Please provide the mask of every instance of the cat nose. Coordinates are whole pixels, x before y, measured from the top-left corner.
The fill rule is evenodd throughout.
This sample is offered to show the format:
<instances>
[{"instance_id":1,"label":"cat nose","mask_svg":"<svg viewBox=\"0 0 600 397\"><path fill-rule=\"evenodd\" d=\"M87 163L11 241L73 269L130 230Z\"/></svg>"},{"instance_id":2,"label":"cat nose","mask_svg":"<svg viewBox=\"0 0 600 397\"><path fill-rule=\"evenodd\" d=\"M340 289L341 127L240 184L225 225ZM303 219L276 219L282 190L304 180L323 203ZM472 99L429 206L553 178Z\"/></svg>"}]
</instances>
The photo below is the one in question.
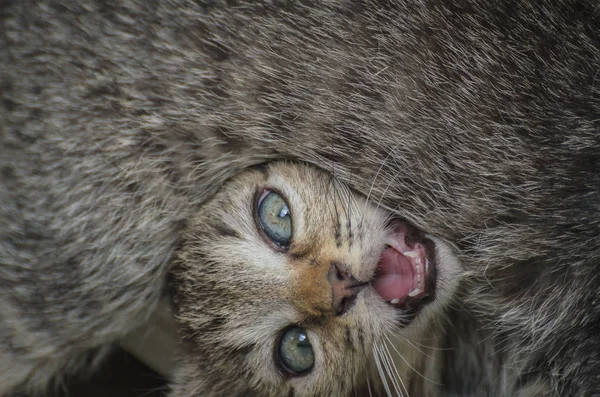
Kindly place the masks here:
<instances>
[{"instance_id":1,"label":"cat nose","mask_svg":"<svg viewBox=\"0 0 600 397\"><path fill-rule=\"evenodd\" d=\"M332 289L332 308L337 316L343 315L345 313L354 305L358 293L367 283L358 281L339 264L333 263L329 269L327 277Z\"/></svg>"}]
</instances>

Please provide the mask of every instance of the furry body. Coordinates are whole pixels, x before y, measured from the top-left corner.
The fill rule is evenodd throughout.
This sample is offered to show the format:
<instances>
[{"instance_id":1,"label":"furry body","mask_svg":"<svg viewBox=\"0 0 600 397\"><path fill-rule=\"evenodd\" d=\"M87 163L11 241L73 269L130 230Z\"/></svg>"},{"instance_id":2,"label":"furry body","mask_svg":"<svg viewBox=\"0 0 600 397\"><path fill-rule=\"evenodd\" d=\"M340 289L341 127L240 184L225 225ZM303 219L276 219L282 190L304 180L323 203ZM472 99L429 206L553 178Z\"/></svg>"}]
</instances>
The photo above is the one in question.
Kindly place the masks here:
<instances>
[{"instance_id":1,"label":"furry body","mask_svg":"<svg viewBox=\"0 0 600 397\"><path fill-rule=\"evenodd\" d=\"M25 373L31 384L46 383L45 375L74 368L83 355L115 339L146 317L160 295L167 264L186 220L226 179L255 164L279 158L300 159L335 173L336 177L427 232L454 243L465 267L471 272L471 296L481 312L497 311L495 330L509 333L508 343L534 357L534 365L562 396L600 395L598 264L600 260L600 83L600 11L594 2L430 2L326 1L314 6L303 2L93 2L21 1L2 5L0 45L0 172L0 279L1 391L21 383Z\"/></svg>"}]
</instances>

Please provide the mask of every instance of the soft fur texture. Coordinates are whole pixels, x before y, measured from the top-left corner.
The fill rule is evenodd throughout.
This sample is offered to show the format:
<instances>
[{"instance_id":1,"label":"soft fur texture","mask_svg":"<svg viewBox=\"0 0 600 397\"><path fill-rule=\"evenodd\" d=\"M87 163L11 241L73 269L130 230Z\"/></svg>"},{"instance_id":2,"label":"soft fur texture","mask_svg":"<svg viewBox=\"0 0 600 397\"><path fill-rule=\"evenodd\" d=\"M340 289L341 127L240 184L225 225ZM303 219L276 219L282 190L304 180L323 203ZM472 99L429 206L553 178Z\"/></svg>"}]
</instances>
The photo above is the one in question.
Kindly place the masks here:
<instances>
[{"instance_id":1,"label":"soft fur texture","mask_svg":"<svg viewBox=\"0 0 600 397\"><path fill-rule=\"evenodd\" d=\"M48 376L77 367L76 363L144 320L160 294L168 262L187 219L230 177L255 164L279 158L299 159L323 168L365 195L429 233L453 243L471 276L468 296L481 313L494 312L489 326L512 347L532 356L531 369L540 372L560 396L600 396L600 292L597 287L600 256L600 9L593 1L359 1L126 1L4 1L0 10L0 172L0 336L2 393L21 383L44 384Z\"/></svg>"}]
</instances>

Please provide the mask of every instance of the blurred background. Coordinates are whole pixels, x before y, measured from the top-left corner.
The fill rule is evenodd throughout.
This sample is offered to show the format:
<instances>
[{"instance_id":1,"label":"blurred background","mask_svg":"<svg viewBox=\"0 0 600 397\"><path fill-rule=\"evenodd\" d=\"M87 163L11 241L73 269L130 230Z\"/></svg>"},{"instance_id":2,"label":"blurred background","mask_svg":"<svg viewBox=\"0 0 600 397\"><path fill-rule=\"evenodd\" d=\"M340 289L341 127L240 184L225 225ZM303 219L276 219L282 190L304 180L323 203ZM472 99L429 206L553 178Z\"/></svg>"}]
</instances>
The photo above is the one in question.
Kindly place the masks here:
<instances>
[{"instance_id":1,"label":"blurred background","mask_svg":"<svg viewBox=\"0 0 600 397\"><path fill-rule=\"evenodd\" d=\"M74 380L68 381L64 388L48 395L48 397L161 397L166 394L167 388L165 379L160 375L123 350L119 348L92 377L85 380ZM41 397L32 395L23 397Z\"/></svg>"}]
</instances>

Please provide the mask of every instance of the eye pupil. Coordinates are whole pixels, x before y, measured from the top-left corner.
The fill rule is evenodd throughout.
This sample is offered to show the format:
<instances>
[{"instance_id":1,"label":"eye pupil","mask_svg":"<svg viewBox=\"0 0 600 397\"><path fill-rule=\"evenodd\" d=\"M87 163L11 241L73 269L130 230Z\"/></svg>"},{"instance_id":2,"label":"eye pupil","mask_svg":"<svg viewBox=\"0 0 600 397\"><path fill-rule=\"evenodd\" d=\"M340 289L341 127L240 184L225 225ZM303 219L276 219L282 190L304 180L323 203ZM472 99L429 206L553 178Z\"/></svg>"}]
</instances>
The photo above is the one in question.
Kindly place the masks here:
<instances>
[{"instance_id":1,"label":"eye pupil","mask_svg":"<svg viewBox=\"0 0 600 397\"><path fill-rule=\"evenodd\" d=\"M280 340L278 354L281 367L287 375L294 376L302 375L307 373L313 368L315 359L313 349L307 334L305 330L299 327L293 326L284 331Z\"/></svg>"},{"instance_id":2,"label":"eye pupil","mask_svg":"<svg viewBox=\"0 0 600 397\"><path fill-rule=\"evenodd\" d=\"M274 243L283 248L287 248L291 242L292 232L292 227L291 212L288 205L282 197L278 194L266 189L259 199L258 204L258 213L259 223L261 228L269 239Z\"/></svg>"}]
</instances>

